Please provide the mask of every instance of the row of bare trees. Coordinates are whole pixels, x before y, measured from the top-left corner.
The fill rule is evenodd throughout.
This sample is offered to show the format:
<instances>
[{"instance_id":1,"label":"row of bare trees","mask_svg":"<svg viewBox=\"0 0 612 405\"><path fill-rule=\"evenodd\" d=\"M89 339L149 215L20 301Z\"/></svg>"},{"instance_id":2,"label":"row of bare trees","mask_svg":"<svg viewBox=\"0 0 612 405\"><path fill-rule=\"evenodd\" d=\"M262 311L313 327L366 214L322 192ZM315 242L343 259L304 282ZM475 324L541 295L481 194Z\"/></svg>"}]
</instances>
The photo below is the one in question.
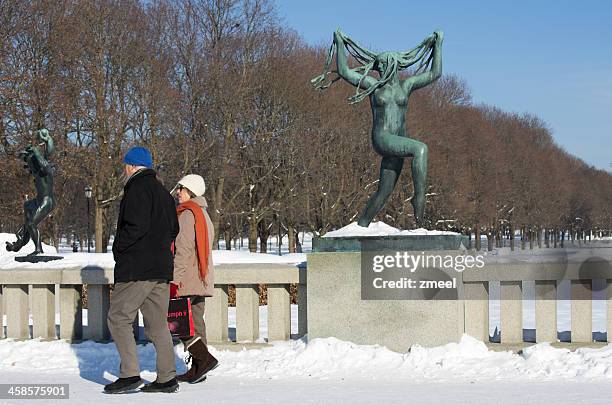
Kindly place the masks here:
<instances>
[{"instance_id":1,"label":"row of bare trees","mask_svg":"<svg viewBox=\"0 0 612 405\"><path fill-rule=\"evenodd\" d=\"M265 251L271 234L289 235L290 251L295 249L298 230L320 235L353 221L377 186L379 158L370 147L371 115L367 101L350 107L346 100L353 90L347 86L335 86L324 94L311 89L310 79L320 73L326 50L308 45L293 31L280 23L269 0L157 0L153 1L73 0L44 1L0 0L0 211L0 232L14 232L21 222L23 197L34 192L29 178L15 154L31 142L33 131L46 126L56 139L56 193L59 204L45 225L46 236L56 244L61 236L85 240L86 218L84 187L91 184L96 250L104 251L112 234L122 186L121 157L128 147L138 143L151 149L159 176L169 187L185 173L200 173L206 180L208 201L218 240L224 238L228 249L238 237L249 236L249 249ZM466 84L459 77L443 76L437 83L412 95L407 126L411 137L429 144L430 156L426 217L429 227L502 237L520 229L542 235L582 234L612 230L612 175L591 167L556 145L546 124L534 116L510 114L493 107L473 104ZM377 218L400 228L413 227L410 172L406 170L386 208Z\"/></svg>"}]
</instances>

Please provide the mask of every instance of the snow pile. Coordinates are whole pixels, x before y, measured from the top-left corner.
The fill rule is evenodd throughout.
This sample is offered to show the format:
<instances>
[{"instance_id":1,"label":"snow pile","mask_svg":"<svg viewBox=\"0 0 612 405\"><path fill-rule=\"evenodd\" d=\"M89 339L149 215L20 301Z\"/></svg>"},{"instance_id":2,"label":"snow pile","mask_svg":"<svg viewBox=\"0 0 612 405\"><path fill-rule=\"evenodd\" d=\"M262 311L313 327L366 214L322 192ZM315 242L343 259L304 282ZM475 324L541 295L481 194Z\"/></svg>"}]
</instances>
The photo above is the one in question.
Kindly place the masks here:
<instances>
[{"instance_id":1,"label":"snow pile","mask_svg":"<svg viewBox=\"0 0 612 405\"><path fill-rule=\"evenodd\" d=\"M211 346L211 352L220 359L220 366L211 375L226 377L262 379L284 379L313 377L318 379L339 378L426 381L478 379L489 380L563 380L580 378L584 380L612 379L612 345L597 349L582 348L572 352L566 349L556 349L547 344L539 344L524 350L522 356L509 352L490 352L484 344L464 334L460 342L432 348L414 347L406 354L393 352L383 347L358 345L333 338L315 339L306 344L302 341L281 342L263 349L238 351L220 351ZM86 378L105 375L109 378L117 372L119 360L114 343L102 344L91 342L71 345L63 341L44 342L36 340L22 341L2 340L0 344L0 372L72 373L77 373ZM137 347L144 378L153 378L155 367L155 356L152 344ZM184 354L179 344L175 349L178 372L184 371L185 367L180 361Z\"/></svg>"},{"instance_id":2,"label":"snow pile","mask_svg":"<svg viewBox=\"0 0 612 405\"><path fill-rule=\"evenodd\" d=\"M380 222L372 222L367 228L360 226L355 222L337 230L326 233L323 237L350 237L373 236L383 236L406 235L458 235L458 233L445 231L429 230L422 228L411 230L406 230L402 231L383 222L379 221Z\"/></svg>"},{"instance_id":3,"label":"snow pile","mask_svg":"<svg viewBox=\"0 0 612 405\"><path fill-rule=\"evenodd\" d=\"M419 229L401 231L399 234L402 235L460 235L459 233L455 232L448 231L432 230L428 230L424 228L417 228Z\"/></svg>"},{"instance_id":4,"label":"snow pile","mask_svg":"<svg viewBox=\"0 0 612 405\"><path fill-rule=\"evenodd\" d=\"M366 228L359 225L355 222L337 230L326 233L323 237L342 237L365 236L383 236L399 234L400 230L381 221L378 222L373 222Z\"/></svg>"},{"instance_id":5,"label":"snow pile","mask_svg":"<svg viewBox=\"0 0 612 405\"><path fill-rule=\"evenodd\" d=\"M483 379L535 379L558 380L579 378L592 379L612 378L612 345L599 349L579 349L574 352L564 349L554 348L547 344L539 344L527 349L521 356L510 351L500 352L490 351L484 343L464 334L460 342L432 348L414 346L407 354L393 352L383 347L357 345L332 338L314 340L307 344L300 342L280 343L271 348L232 353L228 352L219 353L223 358L223 365L217 373L228 376L279 379L293 377L356 377L374 379L409 379L413 381Z\"/></svg>"},{"instance_id":6,"label":"snow pile","mask_svg":"<svg viewBox=\"0 0 612 405\"><path fill-rule=\"evenodd\" d=\"M530 375L536 377L541 376L549 379L554 378L565 378L572 379L577 377L589 379L598 378L612 378L612 344L599 349L587 348L580 348L572 352L567 349L554 348L548 343L542 343L527 348L523 350L522 358L524 359L525 367L530 371Z\"/></svg>"}]
</instances>

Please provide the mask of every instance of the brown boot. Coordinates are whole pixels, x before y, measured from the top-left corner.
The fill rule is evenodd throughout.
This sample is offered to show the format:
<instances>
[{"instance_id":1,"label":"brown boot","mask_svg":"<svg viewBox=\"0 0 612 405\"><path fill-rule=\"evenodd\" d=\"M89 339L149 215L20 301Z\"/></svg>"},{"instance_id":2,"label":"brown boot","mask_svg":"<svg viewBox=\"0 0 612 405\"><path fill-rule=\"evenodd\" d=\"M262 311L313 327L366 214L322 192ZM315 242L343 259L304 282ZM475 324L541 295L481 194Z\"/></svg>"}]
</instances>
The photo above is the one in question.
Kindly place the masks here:
<instances>
[{"instance_id":1,"label":"brown boot","mask_svg":"<svg viewBox=\"0 0 612 405\"><path fill-rule=\"evenodd\" d=\"M195 369L191 379L186 381L193 384L206 380L206 374L218 366L218 360L209 352L207 347L201 339L199 339L191 345L188 349L192 356L192 369Z\"/></svg>"}]
</instances>

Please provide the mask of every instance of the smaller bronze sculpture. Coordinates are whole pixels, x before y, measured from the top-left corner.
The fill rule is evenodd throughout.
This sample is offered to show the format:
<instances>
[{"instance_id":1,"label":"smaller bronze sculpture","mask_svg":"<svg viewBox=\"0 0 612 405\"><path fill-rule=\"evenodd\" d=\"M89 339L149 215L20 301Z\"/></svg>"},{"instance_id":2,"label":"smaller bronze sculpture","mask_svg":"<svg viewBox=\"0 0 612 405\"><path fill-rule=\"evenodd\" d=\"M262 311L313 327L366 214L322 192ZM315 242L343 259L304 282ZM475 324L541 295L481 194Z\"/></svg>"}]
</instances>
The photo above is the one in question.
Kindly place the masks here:
<instances>
[{"instance_id":1,"label":"smaller bronze sculpture","mask_svg":"<svg viewBox=\"0 0 612 405\"><path fill-rule=\"evenodd\" d=\"M43 253L41 236L37 226L48 216L55 206L55 200L53 194L53 169L48 160L54 150L54 142L46 129L41 129L36 132L37 139L40 143L34 146L30 145L24 150L18 153L19 158L25 162L24 167L28 169L34 180L36 191L36 198L24 202L24 224L16 233L17 241L11 243L6 241L6 250L17 252L32 239L36 250L24 257L16 257L16 261L26 261L35 262L62 259L58 256L38 256ZM43 148L42 153L39 147Z\"/></svg>"}]
</instances>

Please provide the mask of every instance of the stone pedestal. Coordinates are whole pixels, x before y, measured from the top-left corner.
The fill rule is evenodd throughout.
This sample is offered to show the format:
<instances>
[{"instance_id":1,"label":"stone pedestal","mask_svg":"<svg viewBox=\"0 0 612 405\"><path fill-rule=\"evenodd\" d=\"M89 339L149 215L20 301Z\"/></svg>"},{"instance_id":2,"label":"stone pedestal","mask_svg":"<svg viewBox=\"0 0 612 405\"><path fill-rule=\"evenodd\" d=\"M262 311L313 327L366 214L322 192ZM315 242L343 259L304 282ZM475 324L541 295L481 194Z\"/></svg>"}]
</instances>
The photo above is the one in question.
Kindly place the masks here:
<instances>
[{"instance_id":1,"label":"stone pedestal","mask_svg":"<svg viewBox=\"0 0 612 405\"><path fill-rule=\"evenodd\" d=\"M380 249L381 254L388 254L393 250L407 252L411 255L421 255L464 256L467 252L461 249L464 241L461 235L428 236L424 242L417 236L370 237L358 238L322 238L313 242L313 253L308 255L308 281L307 285L308 307L308 339L332 337L360 344L378 344L399 352L406 352L412 345L435 346L459 340L464 330L464 315L463 286L461 274L453 270L447 271L431 270L437 273L437 279L441 274L448 280L456 277L456 287L453 291L453 298L439 299L402 299L400 294L392 295L393 299L363 299L362 278L362 260L371 257L373 250ZM406 272L406 277L432 274L429 269L417 269L414 273ZM364 283L370 283L372 279L364 279Z\"/></svg>"}]
</instances>

